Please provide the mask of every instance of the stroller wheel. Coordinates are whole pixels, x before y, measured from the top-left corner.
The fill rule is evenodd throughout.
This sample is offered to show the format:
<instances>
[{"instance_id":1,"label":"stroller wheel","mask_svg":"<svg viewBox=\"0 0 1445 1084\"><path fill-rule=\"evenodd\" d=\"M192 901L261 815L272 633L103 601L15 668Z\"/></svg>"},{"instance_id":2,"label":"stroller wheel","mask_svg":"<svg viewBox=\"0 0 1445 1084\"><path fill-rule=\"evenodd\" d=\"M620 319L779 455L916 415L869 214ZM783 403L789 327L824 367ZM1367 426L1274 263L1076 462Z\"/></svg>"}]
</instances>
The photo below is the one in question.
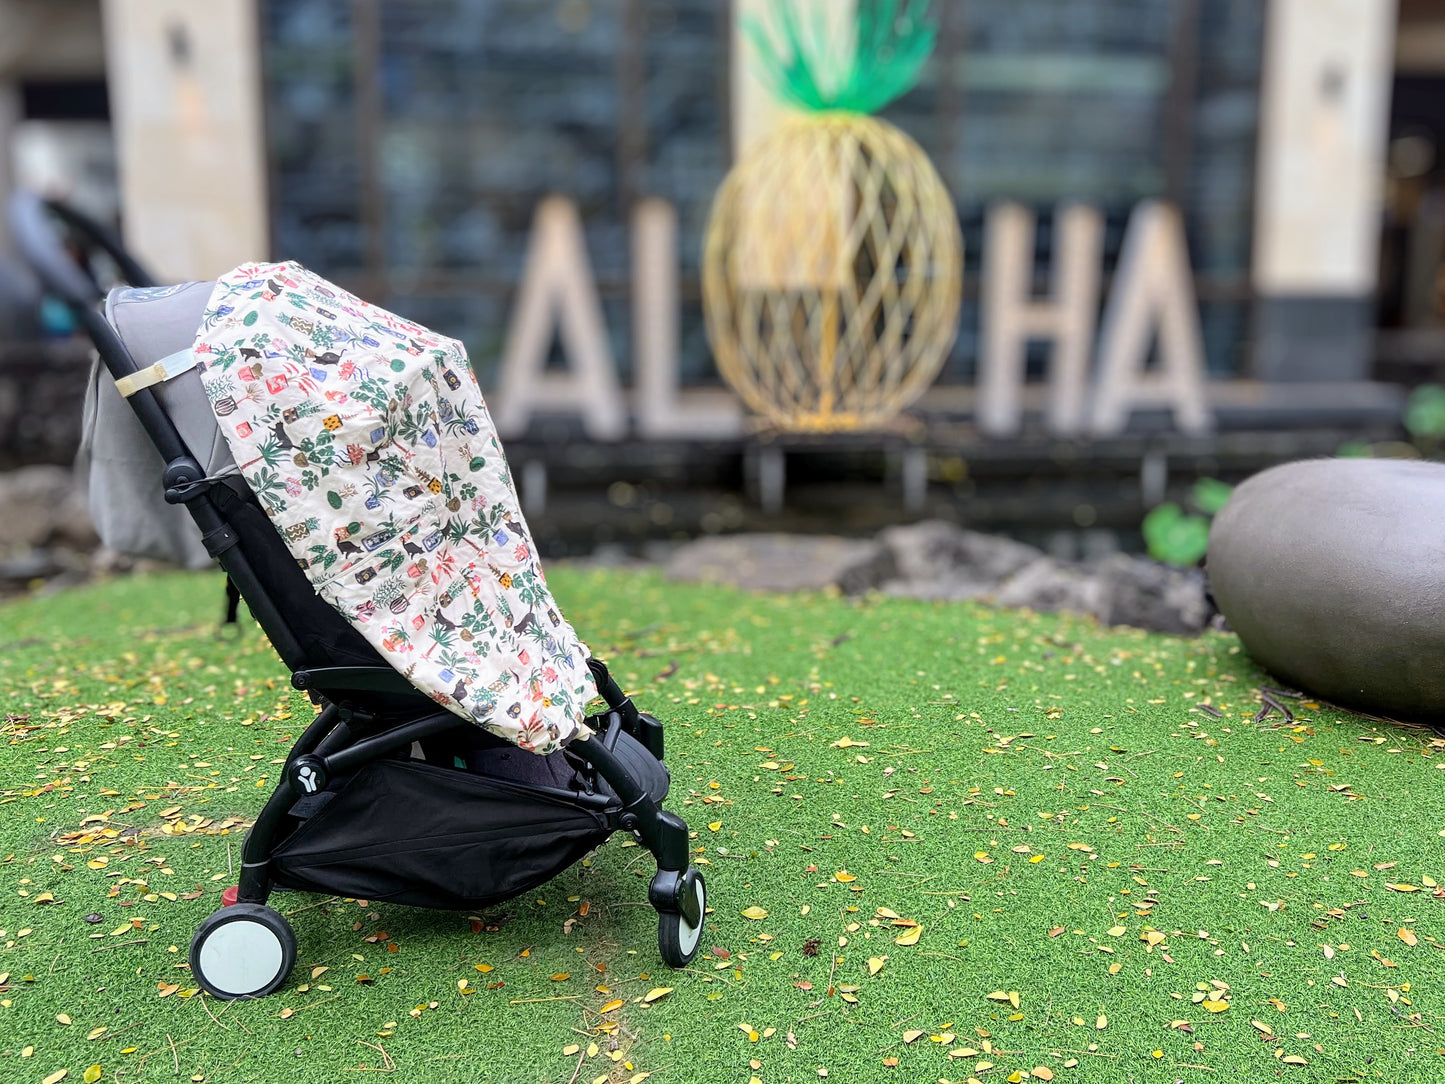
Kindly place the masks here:
<instances>
[{"instance_id":1,"label":"stroller wheel","mask_svg":"<svg viewBox=\"0 0 1445 1084\"><path fill-rule=\"evenodd\" d=\"M191 973L203 989L220 999L259 998L271 994L283 984L295 961L296 941L288 922L280 913L267 906L249 903L238 903L213 912L201 923L193 938L190 954Z\"/></svg>"},{"instance_id":2,"label":"stroller wheel","mask_svg":"<svg viewBox=\"0 0 1445 1084\"><path fill-rule=\"evenodd\" d=\"M681 968L690 963L697 954L706 913L706 886L702 874L694 868L690 868L685 876L682 893L691 895L695 905L696 923L692 925L682 913L675 911L659 911L659 951L665 963L672 968Z\"/></svg>"}]
</instances>

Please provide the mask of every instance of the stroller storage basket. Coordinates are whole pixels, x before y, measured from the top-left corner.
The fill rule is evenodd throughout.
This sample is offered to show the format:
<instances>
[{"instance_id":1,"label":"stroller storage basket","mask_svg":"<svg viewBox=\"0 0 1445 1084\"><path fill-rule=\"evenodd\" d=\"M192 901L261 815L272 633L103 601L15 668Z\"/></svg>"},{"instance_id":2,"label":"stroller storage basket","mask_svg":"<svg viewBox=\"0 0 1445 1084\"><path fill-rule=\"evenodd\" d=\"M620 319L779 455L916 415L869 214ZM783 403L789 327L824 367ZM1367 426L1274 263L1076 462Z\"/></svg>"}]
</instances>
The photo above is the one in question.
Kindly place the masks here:
<instances>
[{"instance_id":1,"label":"stroller storage basket","mask_svg":"<svg viewBox=\"0 0 1445 1084\"><path fill-rule=\"evenodd\" d=\"M278 885L360 898L444 909L473 909L488 906L540 885L604 842L610 832L601 801L410 760L382 759L363 766L319 811L299 825L272 853L272 877Z\"/></svg>"}]
</instances>

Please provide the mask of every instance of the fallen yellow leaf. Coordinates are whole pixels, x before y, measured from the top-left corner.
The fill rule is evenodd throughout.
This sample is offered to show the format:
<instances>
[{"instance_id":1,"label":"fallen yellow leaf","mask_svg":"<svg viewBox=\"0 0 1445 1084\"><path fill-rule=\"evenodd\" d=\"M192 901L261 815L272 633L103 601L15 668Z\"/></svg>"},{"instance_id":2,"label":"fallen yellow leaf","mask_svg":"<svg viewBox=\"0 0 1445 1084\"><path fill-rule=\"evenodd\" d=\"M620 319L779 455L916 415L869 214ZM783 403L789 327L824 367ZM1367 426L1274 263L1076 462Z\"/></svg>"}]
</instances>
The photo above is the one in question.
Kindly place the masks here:
<instances>
[{"instance_id":1,"label":"fallen yellow leaf","mask_svg":"<svg viewBox=\"0 0 1445 1084\"><path fill-rule=\"evenodd\" d=\"M902 1036L904 1044L911 1044L924 1035L924 1031L917 1029L905 1031Z\"/></svg>"},{"instance_id":2,"label":"fallen yellow leaf","mask_svg":"<svg viewBox=\"0 0 1445 1084\"><path fill-rule=\"evenodd\" d=\"M1104 1014L1100 1014L1097 1018L1095 1024L1096 1030L1104 1030L1108 1024L1108 1019Z\"/></svg>"},{"instance_id":3,"label":"fallen yellow leaf","mask_svg":"<svg viewBox=\"0 0 1445 1084\"><path fill-rule=\"evenodd\" d=\"M62 1013L61 1014L57 1014L56 1019L62 1026L69 1026L73 1023L71 1018L68 1014Z\"/></svg>"},{"instance_id":4,"label":"fallen yellow leaf","mask_svg":"<svg viewBox=\"0 0 1445 1084\"><path fill-rule=\"evenodd\" d=\"M625 1002L621 999L614 999L603 1006L598 1012L605 1013L611 1012L621 1007Z\"/></svg>"},{"instance_id":5,"label":"fallen yellow leaf","mask_svg":"<svg viewBox=\"0 0 1445 1084\"><path fill-rule=\"evenodd\" d=\"M68 1075L68 1069L62 1068L50 1074L43 1079L42 1084L57 1084Z\"/></svg>"},{"instance_id":6,"label":"fallen yellow leaf","mask_svg":"<svg viewBox=\"0 0 1445 1084\"><path fill-rule=\"evenodd\" d=\"M836 873L834 878L841 883L850 883L857 880L856 876L844 870Z\"/></svg>"},{"instance_id":7,"label":"fallen yellow leaf","mask_svg":"<svg viewBox=\"0 0 1445 1084\"><path fill-rule=\"evenodd\" d=\"M907 929L895 939L895 944L902 946L911 946L917 944L923 931L923 927L920 925Z\"/></svg>"},{"instance_id":8,"label":"fallen yellow leaf","mask_svg":"<svg viewBox=\"0 0 1445 1084\"><path fill-rule=\"evenodd\" d=\"M657 987L649 991L643 999L644 1003L649 1004L653 1003L665 997L672 992L674 988L670 987Z\"/></svg>"},{"instance_id":9,"label":"fallen yellow leaf","mask_svg":"<svg viewBox=\"0 0 1445 1084\"><path fill-rule=\"evenodd\" d=\"M82 1078L85 1084L96 1084L100 1079L103 1074L103 1070L100 1064L93 1064L84 1071Z\"/></svg>"},{"instance_id":10,"label":"fallen yellow leaf","mask_svg":"<svg viewBox=\"0 0 1445 1084\"><path fill-rule=\"evenodd\" d=\"M887 957L870 957L868 961L868 970L870 977L876 975L885 965Z\"/></svg>"},{"instance_id":11,"label":"fallen yellow leaf","mask_svg":"<svg viewBox=\"0 0 1445 1084\"><path fill-rule=\"evenodd\" d=\"M1220 1000L1211 1000L1207 999L1201 1002L1202 1007L1207 1011L1211 1013L1217 1013L1225 1011L1229 1006L1228 1002Z\"/></svg>"},{"instance_id":12,"label":"fallen yellow leaf","mask_svg":"<svg viewBox=\"0 0 1445 1084\"><path fill-rule=\"evenodd\" d=\"M749 907L741 912L743 917L756 922L768 917L768 912L764 909L755 905Z\"/></svg>"},{"instance_id":13,"label":"fallen yellow leaf","mask_svg":"<svg viewBox=\"0 0 1445 1084\"><path fill-rule=\"evenodd\" d=\"M1397 931L1397 935L1402 942L1411 947L1415 947L1418 943L1417 935L1412 931L1406 928L1401 928Z\"/></svg>"}]
</instances>

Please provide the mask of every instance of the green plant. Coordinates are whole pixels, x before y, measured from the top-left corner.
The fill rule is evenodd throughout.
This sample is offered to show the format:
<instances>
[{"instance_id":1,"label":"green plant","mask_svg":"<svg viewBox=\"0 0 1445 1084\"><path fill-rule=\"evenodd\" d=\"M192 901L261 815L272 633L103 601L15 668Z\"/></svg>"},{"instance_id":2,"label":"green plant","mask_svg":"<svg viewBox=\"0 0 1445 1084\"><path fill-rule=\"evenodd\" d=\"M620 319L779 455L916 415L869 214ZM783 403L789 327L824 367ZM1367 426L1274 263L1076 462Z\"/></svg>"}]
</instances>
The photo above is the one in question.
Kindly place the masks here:
<instances>
[{"instance_id":1,"label":"green plant","mask_svg":"<svg viewBox=\"0 0 1445 1084\"><path fill-rule=\"evenodd\" d=\"M1152 509L1144 518L1142 529L1150 556L1171 565L1186 566L1195 564L1206 554L1209 531L1209 521L1205 516L1187 514L1176 502L1165 502Z\"/></svg>"},{"instance_id":2,"label":"green plant","mask_svg":"<svg viewBox=\"0 0 1445 1084\"><path fill-rule=\"evenodd\" d=\"M1445 386L1431 384L1418 387L1409 396L1403 420L1406 429L1418 444L1434 446L1445 436Z\"/></svg>"},{"instance_id":3,"label":"green plant","mask_svg":"<svg viewBox=\"0 0 1445 1084\"><path fill-rule=\"evenodd\" d=\"M1224 508L1233 492L1233 486L1213 478L1200 478L1191 490L1190 502L1201 514L1190 514L1174 502L1164 502L1149 511L1141 526L1149 554L1157 560L1176 566L1185 567L1197 564L1207 553L1211 518Z\"/></svg>"}]
</instances>

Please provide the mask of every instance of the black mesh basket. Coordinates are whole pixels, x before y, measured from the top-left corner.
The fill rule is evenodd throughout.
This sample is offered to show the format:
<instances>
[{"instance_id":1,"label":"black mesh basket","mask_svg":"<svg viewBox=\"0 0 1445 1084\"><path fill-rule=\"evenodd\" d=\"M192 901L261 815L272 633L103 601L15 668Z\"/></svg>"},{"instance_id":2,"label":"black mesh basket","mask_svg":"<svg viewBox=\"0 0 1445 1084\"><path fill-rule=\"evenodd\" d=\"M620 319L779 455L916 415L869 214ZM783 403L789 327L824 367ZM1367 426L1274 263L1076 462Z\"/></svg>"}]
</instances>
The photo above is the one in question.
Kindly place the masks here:
<instances>
[{"instance_id":1,"label":"black mesh basket","mask_svg":"<svg viewBox=\"0 0 1445 1084\"><path fill-rule=\"evenodd\" d=\"M416 761L390 759L369 763L341 785L334 795L274 850L271 870L278 886L441 909L474 909L501 902L551 879L608 838L605 814L560 792L543 791L489 776Z\"/></svg>"}]
</instances>

